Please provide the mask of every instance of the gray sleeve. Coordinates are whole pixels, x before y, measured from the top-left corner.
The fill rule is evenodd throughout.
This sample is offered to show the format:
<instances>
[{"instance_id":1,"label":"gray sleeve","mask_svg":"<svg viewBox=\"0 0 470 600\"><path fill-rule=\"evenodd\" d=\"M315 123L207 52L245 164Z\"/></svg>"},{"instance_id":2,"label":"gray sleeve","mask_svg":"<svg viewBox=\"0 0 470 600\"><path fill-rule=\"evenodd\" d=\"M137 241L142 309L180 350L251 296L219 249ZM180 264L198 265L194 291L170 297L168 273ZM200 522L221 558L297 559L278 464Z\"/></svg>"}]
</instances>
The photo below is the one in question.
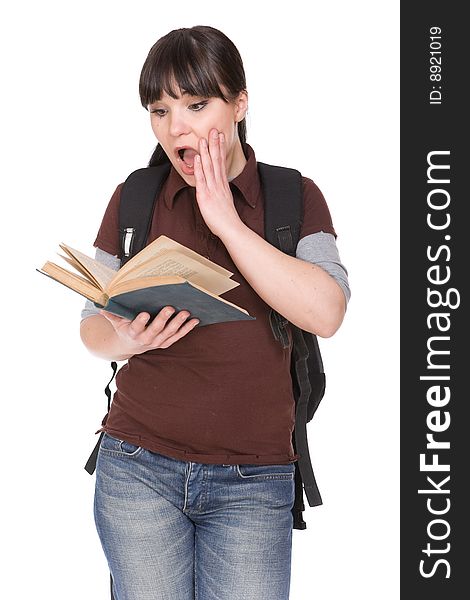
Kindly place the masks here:
<instances>
[{"instance_id":1,"label":"gray sleeve","mask_svg":"<svg viewBox=\"0 0 470 600\"><path fill-rule=\"evenodd\" d=\"M116 271L120 268L121 262L119 258L96 247L95 259L103 264L108 267ZM94 306L93 302L87 299L85 305L81 313L81 318L82 320L88 317L99 313L99 309Z\"/></svg>"},{"instance_id":2,"label":"gray sleeve","mask_svg":"<svg viewBox=\"0 0 470 600\"><path fill-rule=\"evenodd\" d=\"M321 231L302 238L298 243L296 251L296 257L319 266L331 275L337 282L343 290L347 303L351 295L348 279L348 272L341 262L334 235Z\"/></svg>"}]
</instances>

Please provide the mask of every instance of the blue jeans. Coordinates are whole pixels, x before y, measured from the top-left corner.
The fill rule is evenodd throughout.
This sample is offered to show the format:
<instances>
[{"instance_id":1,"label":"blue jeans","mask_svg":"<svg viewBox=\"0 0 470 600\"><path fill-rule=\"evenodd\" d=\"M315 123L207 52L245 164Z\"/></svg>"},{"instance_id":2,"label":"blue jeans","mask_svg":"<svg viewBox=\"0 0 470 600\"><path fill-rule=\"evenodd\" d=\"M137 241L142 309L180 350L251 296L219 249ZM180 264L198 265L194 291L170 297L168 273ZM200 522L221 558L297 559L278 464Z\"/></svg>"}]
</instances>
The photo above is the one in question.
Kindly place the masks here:
<instances>
[{"instance_id":1,"label":"blue jeans","mask_svg":"<svg viewBox=\"0 0 470 600\"><path fill-rule=\"evenodd\" d=\"M102 440L97 462L94 507L95 523L113 580L115 600L289 600L292 535L292 508L294 501L294 465L218 465L179 461L117 439L105 433Z\"/></svg>"}]
</instances>

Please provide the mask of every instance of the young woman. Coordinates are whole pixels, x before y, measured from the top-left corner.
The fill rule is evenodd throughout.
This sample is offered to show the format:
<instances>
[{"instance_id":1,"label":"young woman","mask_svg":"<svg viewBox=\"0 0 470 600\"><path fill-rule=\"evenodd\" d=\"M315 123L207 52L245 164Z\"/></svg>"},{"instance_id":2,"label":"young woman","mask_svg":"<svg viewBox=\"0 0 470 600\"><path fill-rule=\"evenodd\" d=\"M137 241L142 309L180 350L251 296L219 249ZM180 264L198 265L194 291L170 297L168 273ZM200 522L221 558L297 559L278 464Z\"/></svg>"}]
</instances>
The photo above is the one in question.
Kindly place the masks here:
<instances>
[{"instance_id":1,"label":"young woman","mask_svg":"<svg viewBox=\"0 0 470 600\"><path fill-rule=\"evenodd\" d=\"M264 240L263 200L254 151L246 142L247 89L242 61L234 44L221 32L211 27L198 26L171 31L152 47L141 72L139 92L158 143L149 165L171 162L171 171L158 196L148 243L163 233L233 272L233 279L241 284L223 297L246 309L256 320L197 327L198 320L184 310L175 315L173 307L165 307L154 319L142 312L132 322L86 305L81 325L81 339L92 353L110 360L127 360L116 378L117 389L106 421L96 467L95 522L112 577L115 600L249 600L285 600L289 598L295 456L292 444L295 411L290 374L290 351L274 339L269 321L271 307L301 328L323 337L333 336L343 319L349 294L347 274L339 259L332 222L323 196L313 181L303 176L304 215L295 258L282 253ZM95 242L97 259L117 270L121 262L118 220L121 183L111 198Z\"/></svg>"}]
</instances>

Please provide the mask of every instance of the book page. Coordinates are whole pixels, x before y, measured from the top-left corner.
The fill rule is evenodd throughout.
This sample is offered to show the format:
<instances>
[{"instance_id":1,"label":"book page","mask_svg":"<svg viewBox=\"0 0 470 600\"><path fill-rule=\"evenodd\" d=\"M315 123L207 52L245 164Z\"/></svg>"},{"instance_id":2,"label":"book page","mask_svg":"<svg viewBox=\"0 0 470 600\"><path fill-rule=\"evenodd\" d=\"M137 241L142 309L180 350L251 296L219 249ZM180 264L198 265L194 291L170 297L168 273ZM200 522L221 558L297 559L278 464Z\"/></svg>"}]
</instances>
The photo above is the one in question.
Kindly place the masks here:
<instances>
[{"instance_id":1,"label":"book page","mask_svg":"<svg viewBox=\"0 0 470 600\"><path fill-rule=\"evenodd\" d=\"M72 248L64 244L60 244L60 247L67 253L71 260L66 260L83 275L94 282L101 290L106 291L111 281L115 276L117 272L79 251Z\"/></svg>"},{"instance_id":2,"label":"book page","mask_svg":"<svg viewBox=\"0 0 470 600\"><path fill-rule=\"evenodd\" d=\"M207 268L212 270L226 277L231 277L233 273L204 257L194 251L164 235L161 235L150 244L143 249L131 259L120 269L120 277L127 275L128 272L133 271L142 263L169 250L177 250L182 254L200 263Z\"/></svg>"},{"instance_id":3,"label":"book page","mask_svg":"<svg viewBox=\"0 0 470 600\"><path fill-rule=\"evenodd\" d=\"M120 270L109 288L109 296L114 295L114 286L125 281L137 280L152 276L168 276L177 275L193 283L202 287L211 293L218 296L238 286L240 284L215 271L212 267L208 267L184 254L178 251L171 251L169 250L159 255L150 257L147 261L141 263L129 272L123 275ZM142 287L146 287L144 281Z\"/></svg>"},{"instance_id":4,"label":"book page","mask_svg":"<svg viewBox=\"0 0 470 600\"><path fill-rule=\"evenodd\" d=\"M103 292L86 279L59 266L54 263L47 261L39 272L45 274L60 283L91 300L97 302L103 301L104 296Z\"/></svg>"},{"instance_id":5,"label":"book page","mask_svg":"<svg viewBox=\"0 0 470 600\"><path fill-rule=\"evenodd\" d=\"M136 290L140 290L151 287L170 285L187 283L185 279L177 276L151 276L136 280L124 280L119 282L115 285L113 285L113 293L111 299L120 294Z\"/></svg>"},{"instance_id":6,"label":"book page","mask_svg":"<svg viewBox=\"0 0 470 600\"><path fill-rule=\"evenodd\" d=\"M204 265L213 269L226 277L230 277L234 274L223 267L199 254L187 247L166 236L162 235L157 239L159 243L158 245L161 250L177 250L181 253L199 262Z\"/></svg>"}]
</instances>

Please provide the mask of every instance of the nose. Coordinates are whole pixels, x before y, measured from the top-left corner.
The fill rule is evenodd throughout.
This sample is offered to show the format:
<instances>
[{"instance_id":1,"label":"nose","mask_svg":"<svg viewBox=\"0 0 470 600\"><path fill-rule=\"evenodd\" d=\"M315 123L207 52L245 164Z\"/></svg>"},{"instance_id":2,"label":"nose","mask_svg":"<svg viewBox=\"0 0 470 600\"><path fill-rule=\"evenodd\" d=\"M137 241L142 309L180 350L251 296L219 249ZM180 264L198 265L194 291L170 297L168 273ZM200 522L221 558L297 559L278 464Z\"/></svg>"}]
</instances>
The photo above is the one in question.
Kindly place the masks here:
<instances>
[{"instance_id":1,"label":"nose","mask_svg":"<svg viewBox=\"0 0 470 600\"><path fill-rule=\"evenodd\" d=\"M190 129L189 121L184 113L186 111L173 110L169 115L170 124L169 129L170 135L177 137L189 133Z\"/></svg>"}]
</instances>

